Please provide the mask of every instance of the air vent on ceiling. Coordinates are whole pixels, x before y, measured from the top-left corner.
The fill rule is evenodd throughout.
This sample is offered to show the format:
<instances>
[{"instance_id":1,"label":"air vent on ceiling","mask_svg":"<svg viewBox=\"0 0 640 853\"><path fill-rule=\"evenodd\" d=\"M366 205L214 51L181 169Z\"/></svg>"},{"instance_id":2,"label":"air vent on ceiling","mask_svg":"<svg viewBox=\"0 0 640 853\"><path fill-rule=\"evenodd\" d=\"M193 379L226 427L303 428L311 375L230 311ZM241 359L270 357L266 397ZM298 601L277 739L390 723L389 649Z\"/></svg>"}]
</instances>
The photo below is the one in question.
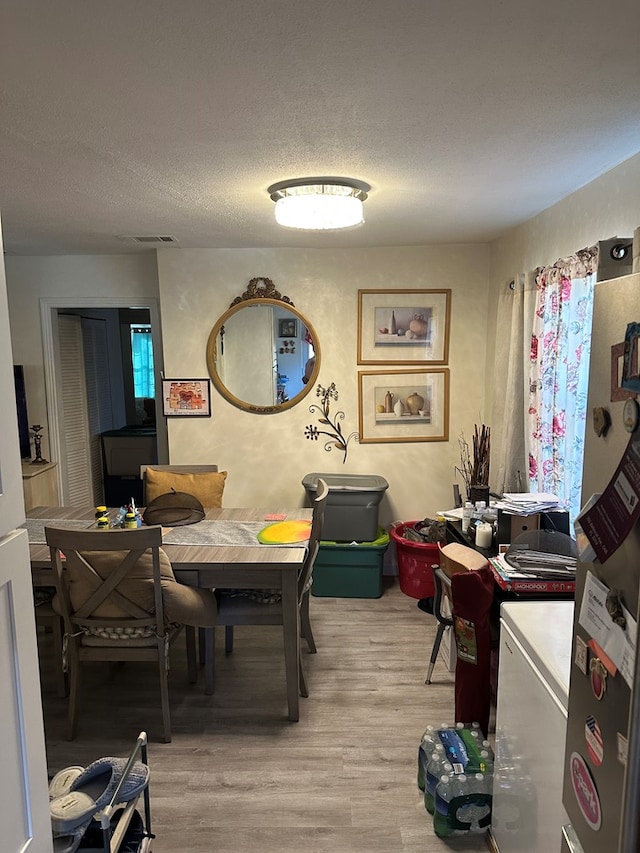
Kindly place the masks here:
<instances>
[{"instance_id":1,"label":"air vent on ceiling","mask_svg":"<svg viewBox=\"0 0 640 853\"><path fill-rule=\"evenodd\" d=\"M125 235L118 238L126 242L142 244L177 244L179 241L174 236L168 235Z\"/></svg>"}]
</instances>

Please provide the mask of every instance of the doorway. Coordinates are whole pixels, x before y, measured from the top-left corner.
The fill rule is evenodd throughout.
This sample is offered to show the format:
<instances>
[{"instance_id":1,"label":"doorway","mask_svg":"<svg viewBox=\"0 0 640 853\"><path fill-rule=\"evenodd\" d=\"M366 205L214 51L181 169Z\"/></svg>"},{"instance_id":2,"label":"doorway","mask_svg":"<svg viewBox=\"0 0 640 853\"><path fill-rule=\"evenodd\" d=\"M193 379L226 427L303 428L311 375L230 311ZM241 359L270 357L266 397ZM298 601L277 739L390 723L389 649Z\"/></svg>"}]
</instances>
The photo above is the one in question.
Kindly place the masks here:
<instances>
[{"instance_id":1,"label":"doorway","mask_svg":"<svg viewBox=\"0 0 640 853\"><path fill-rule=\"evenodd\" d=\"M113 332L120 327L122 318L130 315L139 323L146 318L149 322L154 359L153 371L156 389L160 389L163 365L158 301L150 298L145 306L137 299L135 309L131 307L134 300L94 297L71 301L67 298L41 299L41 312L50 452L53 460L57 461L58 489L61 504L102 503L104 499L104 472L101 433L127 426L128 421L136 417L134 404L128 398L133 396L133 377L127 392L123 362L132 355L121 348L122 335ZM142 411L141 418L154 419L158 462L169 461L166 422L162 416L161 395L158 390L150 410ZM71 351L66 353L65 345L71 345Z\"/></svg>"}]
</instances>

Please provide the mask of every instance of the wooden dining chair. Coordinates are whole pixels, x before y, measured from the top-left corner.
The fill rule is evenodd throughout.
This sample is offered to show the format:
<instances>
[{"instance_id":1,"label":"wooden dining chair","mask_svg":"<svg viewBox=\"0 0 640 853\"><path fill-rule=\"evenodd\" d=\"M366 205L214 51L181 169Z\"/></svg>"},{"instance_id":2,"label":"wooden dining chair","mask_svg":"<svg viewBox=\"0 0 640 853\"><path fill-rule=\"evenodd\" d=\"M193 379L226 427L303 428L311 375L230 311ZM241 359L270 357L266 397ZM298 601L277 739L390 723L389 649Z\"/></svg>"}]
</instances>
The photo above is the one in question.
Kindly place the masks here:
<instances>
[{"instance_id":1,"label":"wooden dining chair","mask_svg":"<svg viewBox=\"0 0 640 853\"><path fill-rule=\"evenodd\" d=\"M189 494L197 498L205 509L221 507L224 488L226 482L227 472L220 472L216 464L202 464L180 465L163 464L149 465L140 465L140 474L143 484L143 500L145 505L159 496L172 490ZM212 637L206 635L203 628L198 633L199 661L203 666L208 656L207 646L211 647ZM187 644L191 648L195 643L195 632L188 626L186 633Z\"/></svg>"},{"instance_id":2,"label":"wooden dining chair","mask_svg":"<svg viewBox=\"0 0 640 853\"><path fill-rule=\"evenodd\" d=\"M52 664L56 693L61 698L65 698L68 694L67 679L63 664L63 648L64 624L62 616L53 609L52 602L54 591L47 588L35 588L34 593L35 619L37 628L51 635L53 657Z\"/></svg>"},{"instance_id":3,"label":"wooden dining chair","mask_svg":"<svg viewBox=\"0 0 640 853\"><path fill-rule=\"evenodd\" d=\"M282 603L279 596L275 596L275 600L265 602L242 596L226 594L224 590L217 590L218 608L216 624L225 626L225 651L229 653L233 650L233 630L236 625L283 625ZM301 633L307 641L311 653L317 652L309 617L309 597L312 580L313 568L319 548L326 504L329 492L329 488L324 480L319 479L316 495L313 504L311 530L305 559L298 575L298 603L301 625ZM300 681L300 694L304 697L308 697L308 687L300 655L298 661Z\"/></svg>"},{"instance_id":4,"label":"wooden dining chair","mask_svg":"<svg viewBox=\"0 0 640 853\"><path fill-rule=\"evenodd\" d=\"M164 741L170 743L171 733L168 682L169 648L188 619L195 624L214 624L216 607L214 594L206 590L197 590L177 582L166 554L161 549L162 529L159 525L129 530L66 530L45 526L45 539L49 546L57 594L54 605L63 615L70 688L68 719L68 740L74 740L77 728L81 671L84 664L96 661L126 662L131 661L152 662L158 665ZM187 644L190 680L195 681L195 646Z\"/></svg>"}]
</instances>

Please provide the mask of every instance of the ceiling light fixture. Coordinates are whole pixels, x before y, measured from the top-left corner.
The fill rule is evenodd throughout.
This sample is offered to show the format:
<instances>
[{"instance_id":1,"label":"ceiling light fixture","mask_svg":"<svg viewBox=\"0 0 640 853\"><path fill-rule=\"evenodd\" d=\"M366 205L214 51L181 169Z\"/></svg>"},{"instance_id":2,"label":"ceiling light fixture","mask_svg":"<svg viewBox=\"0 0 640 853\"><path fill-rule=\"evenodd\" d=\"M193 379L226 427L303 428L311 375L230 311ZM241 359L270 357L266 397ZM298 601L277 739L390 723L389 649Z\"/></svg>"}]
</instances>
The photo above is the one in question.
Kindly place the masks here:
<instances>
[{"instance_id":1,"label":"ceiling light fixture","mask_svg":"<svg viewBox=\"0 0 640 853\"><path fill-rule=\"evenodd\" d=\"M275 216L277 223L285 227L307 230L332 230L352 227L364 223L363 204L371 188L367 183L351 179L327 177L316 177L282 181L271 185L267 190L275 204Z\"/></svg>"}]
</instances>

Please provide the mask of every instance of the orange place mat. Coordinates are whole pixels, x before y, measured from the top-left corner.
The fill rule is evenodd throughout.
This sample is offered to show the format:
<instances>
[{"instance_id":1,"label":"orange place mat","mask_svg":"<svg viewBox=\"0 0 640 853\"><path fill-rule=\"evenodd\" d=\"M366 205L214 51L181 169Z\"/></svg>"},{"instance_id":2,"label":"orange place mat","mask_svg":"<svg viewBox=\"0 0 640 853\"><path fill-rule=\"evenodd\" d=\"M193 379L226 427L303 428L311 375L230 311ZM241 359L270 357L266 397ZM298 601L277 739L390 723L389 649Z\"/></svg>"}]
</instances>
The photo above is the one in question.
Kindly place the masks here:
<instances>
[{"instance_id":1,"label":"orange place mat","mask_svg":"<svg viewBox=\"0 0 640 853\"><path fill-rule=\"evenodd\" d=\"M258 541L262 544L278 545L291 544L308 541L311 530L311 521L299 520L288 520L268 525L257 534Z\"/></svg>"}]
</instances>

